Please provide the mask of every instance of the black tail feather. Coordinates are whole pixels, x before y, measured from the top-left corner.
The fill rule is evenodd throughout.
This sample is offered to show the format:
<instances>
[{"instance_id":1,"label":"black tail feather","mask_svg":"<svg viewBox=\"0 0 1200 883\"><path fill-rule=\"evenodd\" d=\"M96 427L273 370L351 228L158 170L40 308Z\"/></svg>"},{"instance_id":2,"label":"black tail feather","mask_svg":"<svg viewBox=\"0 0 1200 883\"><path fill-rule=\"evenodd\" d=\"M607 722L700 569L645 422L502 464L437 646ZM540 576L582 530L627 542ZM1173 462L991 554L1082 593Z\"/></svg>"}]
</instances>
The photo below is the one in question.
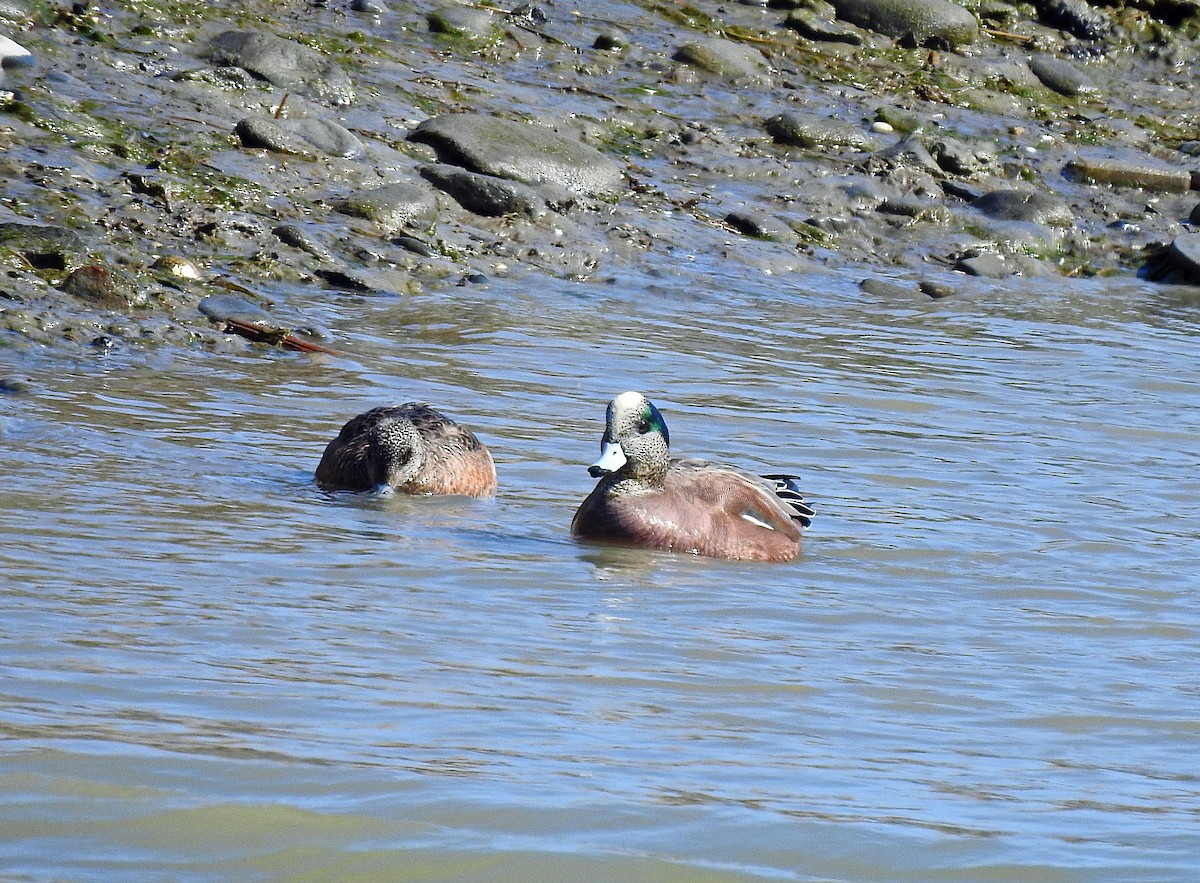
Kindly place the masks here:
<instances>
[{"instance_id":1,"label":"black tail feather","mask_svg":"<svg viewBox=\"0 0 1200 883\"><path fill-rule=\"evenodd\" d=\"M805 501L799 490L800 486L799 477L785 474L769 474L761 477L773 483L776 496L786 503L794 519L800 522L803 527L808 528L816 512Z\"/></svg>"}]
</instances>

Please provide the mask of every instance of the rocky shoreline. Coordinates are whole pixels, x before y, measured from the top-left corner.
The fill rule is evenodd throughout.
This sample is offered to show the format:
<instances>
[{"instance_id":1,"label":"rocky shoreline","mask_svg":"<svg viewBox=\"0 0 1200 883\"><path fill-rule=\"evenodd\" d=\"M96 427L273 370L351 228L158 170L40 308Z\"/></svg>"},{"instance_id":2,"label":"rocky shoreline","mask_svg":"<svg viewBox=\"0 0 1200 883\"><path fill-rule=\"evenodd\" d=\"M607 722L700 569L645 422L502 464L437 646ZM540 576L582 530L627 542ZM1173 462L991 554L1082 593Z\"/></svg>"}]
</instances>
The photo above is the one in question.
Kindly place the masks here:
<instances>
[{"instance_id":1,"label":"rocky shoreline","mask_svg":"<svg viewBox=\"0 0 1200 883\"><path fill-rule=\"evenodd\" d=\"M1120 8L1072 0L952 2L945 0L781 0L765 3L604 2L583 9L550 3L515 8L369 1L245 5L147 2L51 7L25 0L0 0L0 161L7 184L0 208L0 347L26 344L108 348L126 343L222 347L247 337L270 344L304 336L284 323L273 329L262 288L397 295L501 277L605 279L625 269L665 268L702 252L778 278L824 270L856 274L877 295L953 296L966 277L1133 275L1186 284L1196 278L1200 124L1193 88L1200 8L1194 0L1145 0Z\"/></svg>"}]
</instances>

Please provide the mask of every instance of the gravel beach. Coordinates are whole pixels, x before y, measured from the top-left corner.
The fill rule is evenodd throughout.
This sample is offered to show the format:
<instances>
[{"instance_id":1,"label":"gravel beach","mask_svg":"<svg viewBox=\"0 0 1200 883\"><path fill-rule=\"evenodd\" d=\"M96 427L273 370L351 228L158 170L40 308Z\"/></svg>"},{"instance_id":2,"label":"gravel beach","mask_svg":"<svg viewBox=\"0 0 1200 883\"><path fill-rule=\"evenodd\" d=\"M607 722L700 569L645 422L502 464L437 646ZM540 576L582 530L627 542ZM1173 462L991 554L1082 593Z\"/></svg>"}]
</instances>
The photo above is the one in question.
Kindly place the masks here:
<instances>
[{"instance_id":1,"label":"gravel beach","mask_svg":"<svg viewBox=\"0 0 1200 883\"><path fill-rule=\"evenodd\" d=\"M233 328L200 302L215 295L257 309L279 307L280 291L311 286L334 299L347 292L395 295L500 277L604 279L626 267L684 266L694 253L716 254L748 271L780 277L821 269L856 274L866 286L919 298L952 295L983 277L1133 275L1190 283L1200 133L1193 87L1200 6L1193 2L1149 2L1116 7L1066 0L1036 3L864 0L752 3L607 3L584 8L551 3L513 8L396 2L203 4L150 2L51 6L10 0L1 4L0 158L7 184L0 206L0 346L228 346ZM312 332L295 316L278 320L280 334Z\"/></svg>"}]
</instances>

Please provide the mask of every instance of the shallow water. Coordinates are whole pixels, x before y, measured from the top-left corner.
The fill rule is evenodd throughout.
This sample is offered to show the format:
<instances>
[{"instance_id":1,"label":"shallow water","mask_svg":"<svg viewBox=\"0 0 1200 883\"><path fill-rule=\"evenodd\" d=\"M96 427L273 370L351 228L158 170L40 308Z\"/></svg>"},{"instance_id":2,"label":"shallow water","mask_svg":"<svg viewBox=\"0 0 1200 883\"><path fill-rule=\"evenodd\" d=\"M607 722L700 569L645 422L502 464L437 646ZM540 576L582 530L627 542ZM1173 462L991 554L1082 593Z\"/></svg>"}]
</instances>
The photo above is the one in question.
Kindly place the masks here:
<instances>
[{"instance_id":1,"label":"shallow water","mask_svg":"<svg viewBox=\"0 0 1200 883\"><path fill-rule=\"evenodd\" d=\"M1194 474L1200 461L1200 304L1189 291L1116 280L990 283L944 301L874 298L840 275L734 278L698 260L685 272L584 283L495 281L402 299L289 293L289 304L335 331L342 358L263 350L78 356L0 348L2 372L30 377L31 392L0 398L7 489L1 511L0 872L8 879L400 879L1189 880L1200 860L1200 616ZM677 452L800 474L819 514L798 563L773 567L573 543L565 528L588 487L607 398L630 387L646 391L664 411ZM475 429L494 451L503 487L496 500L370 498L318 492L310 477L323 446L346 418L372 405L430 400Z\"/></svg>"}]
</instances>

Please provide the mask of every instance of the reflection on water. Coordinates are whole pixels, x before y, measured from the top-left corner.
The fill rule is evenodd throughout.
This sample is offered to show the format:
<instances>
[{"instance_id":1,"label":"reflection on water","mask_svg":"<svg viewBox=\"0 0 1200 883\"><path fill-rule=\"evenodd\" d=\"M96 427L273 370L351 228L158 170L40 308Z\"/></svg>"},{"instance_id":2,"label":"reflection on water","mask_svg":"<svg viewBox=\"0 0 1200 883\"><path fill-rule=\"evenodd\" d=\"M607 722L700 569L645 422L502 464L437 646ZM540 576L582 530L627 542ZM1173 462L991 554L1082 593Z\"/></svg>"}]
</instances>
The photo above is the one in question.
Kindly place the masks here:
<instances>
[{"instance_id":1,"label":"reflection on water","mask_svg":"<svg viewBox=\"0 0 1200 883\"><path fill-rule=\"evenodd\" d=\"M0 870L17 878L433 878L1044 880L1188 879L1199 853L1197 747L1197 539L1191 478L1200 459L1197 308L1148 285L1107 282L983 289L952 301L887 302L836 276L753 282L704 267L688 278L562 285L535 293L503 282L392 301L292 302L337 331L344 359L264 351L68 357L0 349L3 374L29 377L30 391L0 397L8 485L0 515L3 591L0 785ZM766 567L570 542L565 527L584 494L610 396L641 388L665 411L677 452L799 472L819 514L799 563ZM502 486L496 500L377 498L319 492L310 477L324 444L348 417L372 405L418 399L437 403L472 427L494 452Z\"/></svg>"}]
</instances>

